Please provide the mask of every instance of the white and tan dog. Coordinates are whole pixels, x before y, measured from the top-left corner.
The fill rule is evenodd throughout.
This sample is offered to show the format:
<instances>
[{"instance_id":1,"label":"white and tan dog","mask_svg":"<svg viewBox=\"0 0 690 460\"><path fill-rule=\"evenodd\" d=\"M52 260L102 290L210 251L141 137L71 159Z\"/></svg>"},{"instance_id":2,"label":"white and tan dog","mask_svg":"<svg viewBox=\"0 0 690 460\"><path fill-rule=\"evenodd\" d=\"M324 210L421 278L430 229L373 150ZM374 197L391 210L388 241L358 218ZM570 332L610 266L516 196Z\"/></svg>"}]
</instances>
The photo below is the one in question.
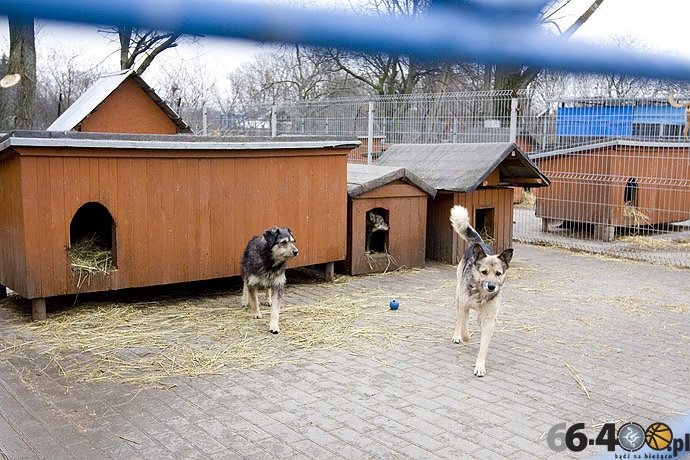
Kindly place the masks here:
<instances>
[{"instance_id":1,"label":"white and tan dog","mask_svg":"<svg viewBox=\"0 0 690 460\"><path fill-rule=\"evenodd\" d=\"M468 242L469 246L457 268L456 306L457 316L454 334L452 339L454 343L467 342L469 338L468 318L470 309L476 310L481 331L480 346L473 373L480 378L486 374L485 362L497 315L500 307L501 295L501 288L505 280L505 275L513 254L513 249L507 249L497 256L470 224L468 212L463 206L455 206L451 209L450 220L453 228L458 235Z\"/></svg>"}]
</instances>

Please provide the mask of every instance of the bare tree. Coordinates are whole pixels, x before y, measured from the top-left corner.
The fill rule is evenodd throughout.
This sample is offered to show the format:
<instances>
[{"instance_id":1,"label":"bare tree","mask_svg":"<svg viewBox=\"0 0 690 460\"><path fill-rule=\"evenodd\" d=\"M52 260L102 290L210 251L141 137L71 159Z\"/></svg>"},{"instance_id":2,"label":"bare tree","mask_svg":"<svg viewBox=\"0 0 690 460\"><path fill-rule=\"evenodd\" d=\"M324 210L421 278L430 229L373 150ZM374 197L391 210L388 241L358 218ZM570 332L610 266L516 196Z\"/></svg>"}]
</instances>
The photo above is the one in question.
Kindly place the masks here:
<instances>
[{"instance_id":1,"label":"bare tree","mask_svg":"<svg viewBox=\"0 0 690 460\"><path fill-rule=\"evenodd\" d=\"M326 54L315 48L298 45L284 45L269 55L263 64L265 78L260 81L260 85L257 89L263 92L267 91L273 95L273 101L280 100L301 100L316 99L333 96L337 86L334 82L335 73L329 70L330 60Z\"/></svg>"},{"instance_id":2,"label":"bare tree","mask_svg":"<svg viewBox=\"0 0 690 460\"><path fill-rule=\"evenodd\" d=\"M33 19L9 17L10 54L7 64L7 75L19 75L20 79L18 83L12 87L0 90L3 101L2 105L5 111L1 124L3 129L33 129L36 86L36 54L34 24Z\"/></svg>"},{"instance_id":3,"label":"bare tree","mask_svg":"<svg viewBox=\"0 0 690 460\"><path fill-rule=\"evenodd\" d=\"M179 65L163 67L161 76L156 84L156 91L168 104L172 108L187 122L195 133L203 133L203 112L206 106L210 105L217 91L217 85L215 79L207 69L196 60L182 61Z\"/></svg>"},{"instance_id":4,"label":"bare tree","mask_svg":"<svg viewBox=\"0 0 690 460\"><path fill-rule=\"evenodd\" d=\"M680 93L687 92L689 87L686 82L676 82L637 77L619 74L575 74L545 70L534 80L532 87L537 95L545 100L565 97L578 98L596 97L617 98L657 97L665 100L669 93ZM624 49L646 50L647 45L630 36L614 36L611 40L614 46Z\"/></svg>"},{"instance_id":5,"label":"bare tree","mask_svg":"<svg viewBox=\"0 0 690 460\"><path fill-rule=\"evenodd\" d=\"M419 82L431 72L440 73L439 68L412 58L398 54L380 53L366 53L349 51L332 48L327 50L325 54L331 61L332 70L342 72L359 81L378 94L409 94L414 92ZM391 19L403 17L410 18L419 18L424 14L431 4L431 0L372 0L364 6L365 11L371 14Z\"/></svg>"},{"instance_id":6,"label":"bare tree","mask_svg":"<svg viewBox=\"0 0 690 460\"><path fill-rule=\"evenodd\" d=\"M242 103L240 101L272 104L280 101L309 100L346 95L351 95L360 91L357 85L353 85L353 79L346 74L331 70L331 61L325 51L299 45L284 45L270 52L262 53L230 74L228 78L230 89L227 99Z\"/></svg>"},{"instance_id":7,"label":"bare tree","mask_svg":"<svg viewBox=\"0 0 690 460\"><path fill-rule=\"evenodd\" d=\"M539 20L546 28L550 29L560 38L565 40L571 37L581 26L585 24L601 5L604 0L592 0L588 8L569 26L564 31L559 24L565 20L560 16L564 8L572 3L574 0L551 0L542 11ZM537 76L544 68L537 66L525 66L505 64L496 64L494 71L494 89L499 90L510 90L515 91L526 88Z\"/></svg>"},{"instance_id":8,"label":"bare tree","mask_svg":"<svg viewBox=\"0 0 690 460\"><path fill-rule=\"evenodd\" d=\"M608 74L599 76L605 86L605 96L617 98L630 97L652 97L657 96L660 89L665 85L662 81L647 78L617 74ZM629 36L614 36L612 39L614 46L623 49L630 49L645 50L648 46Z\"/></svg>"},{"instance_id":9,"label":"bare tree","mask_svg":"<svg viewBox=\"0 0 690 460\"><path fill-rule=\"evenodd\" d=\"M230 74L228 78L235 99L240 100L242 99L259 103L266 103L270 104L282 100L296 99L296 95L286 93L285 86L275 83L283 79L280 75L284 64L279 54L272 52L258 54L252 61L241 66L235 71Z\"/></svg>"},{"instance_id":10,"label":"bare tree","mask_svg":"<svg viewBox=\"0 0 690 460\"><path fill-rule=\"evenodd\" d=\"M454 62L434 62L422 61L401 55L386 53L365 53L332 48L325 51L333 71L347 74L377 94L407 94L421 90L438 92L447 91L475 89L517 90L526 88L544 68L538 67L500 64L481 67L475 64ZM564 39L569 38L592 16L604 0L592 0L587 9L577 17L575 21L562 31L560 25L569 19L562 14L565 7L574 5L574 0L551 0L537 19L556 35ZM433 0L371 0L367 3L359 3L353 7L371 14L390 19L403 17L411 19L422 18L433 6Z\"/></svg>"},{"instance_id":11,"label":"bare tree","mask_svg":"<svg viewBox=\"0 0 690 460\"><path fill-rule=\"evenodd\" d=\"M39 45L39 62L47 62L51 65L41 65L38 74L36 93L35 127L42 130L48 126L92 85L99 77L98 66L90 62L85 56L78 52L69 52L64 49L55 47L42 41Z\"/></svg>"},{"instance_id":12,"label":"bare tree","mask_svg":"<svg viewBox=\"0 0 690 460\"><path fill-rule=\"evenodd\" d=\"M120 69L134 69L140 75L148 68L156 57L166 50L178 46L179 41L183 39L193 42L197 41L199 37L191 36L184 36L178 33L165 32L152 29L141 29L125 26L119 26L110 28L101 29L101 32L106 35L117 35L117 40L119 44L120 64Z\"/></svg>"}]
</instances>

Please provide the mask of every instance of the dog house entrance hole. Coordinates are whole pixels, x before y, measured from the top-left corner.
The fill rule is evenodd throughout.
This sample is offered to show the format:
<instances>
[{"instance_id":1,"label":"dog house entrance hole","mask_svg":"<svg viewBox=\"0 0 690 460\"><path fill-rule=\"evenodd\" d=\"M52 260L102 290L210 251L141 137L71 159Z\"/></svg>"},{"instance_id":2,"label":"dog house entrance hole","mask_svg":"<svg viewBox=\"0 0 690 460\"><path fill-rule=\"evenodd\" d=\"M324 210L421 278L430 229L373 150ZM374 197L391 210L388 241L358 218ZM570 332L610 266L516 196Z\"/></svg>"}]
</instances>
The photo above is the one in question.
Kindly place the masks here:
<instances>
[{"instance_id":1,"label":"dog house entrance hole","mask_svg":"<svg viewBox=\"0 0 690 460\"><path fill-rule=\"evenodd\" d=\"M638 184L635 178L630 178L626 183L624 191L624 203L628 203L631 207L637 207L637 200Z\"/></svg>"},{"instance_id":2,"label":"dog house entrance hole","mask_svg":"<svg viewBox=\"0 0 690 460\"><path fill-rule=\"evenodd\" d=\"M115 223L110 213L105 206L95 202L89 202L80 207L74 215L70 224L70 261L75 269L99 271L105 272L117 267L116 252ZM78 263L74 262L78 258Z\"/></svg>"},{"instance_id":3,"label":"dog house entrance hole","mask_svg":"<svg viewBox=\"0 0 690 460\"><path fill-rule=\"evenodd\" d=\"M494 208L485 208L483 209L476 209L475 214L475 228L483 238L486 244L492 246L495 240Z\"/></svg>"},{"instance_id":4,"label":"dog house entrance hole","mask_svg":"<svg viewBox=\"0 0 690 460\"><path fill-rule=\"evenodd\" d=\"M365 251L369 253L387 253L389 230L388 232L389 212L386 208L373 208L365 213L366 237Z\"/></svg>"}]
</instances>

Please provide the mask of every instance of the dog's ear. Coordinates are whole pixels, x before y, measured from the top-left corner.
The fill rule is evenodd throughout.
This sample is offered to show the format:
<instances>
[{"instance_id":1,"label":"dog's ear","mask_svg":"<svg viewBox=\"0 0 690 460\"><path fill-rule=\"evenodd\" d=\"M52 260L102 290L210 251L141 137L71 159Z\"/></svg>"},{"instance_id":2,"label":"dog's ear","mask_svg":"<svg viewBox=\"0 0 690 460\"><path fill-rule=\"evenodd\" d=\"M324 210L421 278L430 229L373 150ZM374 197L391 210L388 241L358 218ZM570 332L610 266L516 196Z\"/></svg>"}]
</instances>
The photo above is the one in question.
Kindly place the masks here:
<instances>
[{"instance_id":1,"label":"dog's ear","mask_svg":"<svg viewBox=\"0 0 690 460\"><path fill-rule=\"evenodd\" d=\"M264 231L263 235L269 247L273 247L275 244L277 240L278 234L278 230L276 227L272 227Z\"/></svg>"},{"instance_id":2,"label":"dog's ear","mask_svg":"<svg viewBox=\"0 0 690 460\"><path fill-rule=\"evenodd\" d=\"M499 255L499 259L505 264L506 268L508 268L509 264L512 259L513 255L513 248L509 248L505 250Z\"/></svg>"},{"instance_id":3,"label":"dog's ear","mask_svg":"<svg viewBox=\"0 0 690 460\"><path fill-rule=\"evenodd\" d=\"M478 243L474 243L473 247L472 248L473 261L477 261L487 256L482 246Z\"/></svg>"}]
</instances>

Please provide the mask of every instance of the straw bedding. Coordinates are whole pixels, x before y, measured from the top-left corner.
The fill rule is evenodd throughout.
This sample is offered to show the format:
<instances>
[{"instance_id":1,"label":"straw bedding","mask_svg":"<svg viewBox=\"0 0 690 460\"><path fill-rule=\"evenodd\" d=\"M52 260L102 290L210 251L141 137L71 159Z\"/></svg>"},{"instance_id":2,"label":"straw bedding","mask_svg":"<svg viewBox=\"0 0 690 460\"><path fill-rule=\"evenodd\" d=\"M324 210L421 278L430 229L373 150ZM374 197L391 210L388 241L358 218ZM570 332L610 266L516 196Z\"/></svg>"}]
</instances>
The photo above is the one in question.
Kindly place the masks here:
<instances>
[{"instance_id":1,"label":"straw bedding","mask_svg":"<svg viewBox=\"0 0 690 460\"><path fill-rule=\"evenodd\" d=\"M287 303L281 312L281 335L268 334L266 321L253 319L247 309L241 308L239 292L216 294L200 297L174 295L150 301L122 301L92 300L49 314L47 321L17 325L23 339L4 342L0 336L0 354L29 359L37 354L45 359L44 369L81 381L106 381L147 386L164 385L167 377L221 374L238 369L266 369L278 364L314 359L314 355L299 352L339 348L355 352L370 349L386 349L392 346L401 331L419 329L416 325L399 323L399 314L392 324L389 309L381 307L391 295L381 292L363 291L359 293L334 294L332 289L324 290L312 285L303 287L303 294L296 301L287 296ZM348 283L349 278L343 277L338 282ZM321 296L325 291L330 297Z\"/></svg>"},{"instance_id":2,"label":"straw bedding","mask_svg":"<svg viewBox=\"0 0 690 460\"><path fill-rule=\"evenodd\" d=\"M670 239L666 239L652 236L636 235L626 236L618 237L617 241L633 244L642 249L653 250L673 249L678 250L686 250L690 249L690 238Z\"/></svg>"},{"instance_id":3,"label":"straw bedding","mask_svg":"<svg viewBox=\"0 0 690 460\"><path fill-rule=\"evenodd\" d=\"M89 238L85 238L76 243L72 244L69 250L69 258L72 270L78 275L77 285L79 288L90 281L90 277L96 273L101 273L108 274L113 267L112 255L110 249L103 248L99 243L96 236Z\"/></svg>"},{"instance_id":4,"label":"straw bedding","mask_svg":"<svg viewBox=\"0 0 690 460\"><path fill-rule=\"evenodd\" d=\"M636 226L646 225L650 224L650 218L630 202L629 201L624 203L623 211L623 215L631 225Z\"/></svg>"}]
</instances>

